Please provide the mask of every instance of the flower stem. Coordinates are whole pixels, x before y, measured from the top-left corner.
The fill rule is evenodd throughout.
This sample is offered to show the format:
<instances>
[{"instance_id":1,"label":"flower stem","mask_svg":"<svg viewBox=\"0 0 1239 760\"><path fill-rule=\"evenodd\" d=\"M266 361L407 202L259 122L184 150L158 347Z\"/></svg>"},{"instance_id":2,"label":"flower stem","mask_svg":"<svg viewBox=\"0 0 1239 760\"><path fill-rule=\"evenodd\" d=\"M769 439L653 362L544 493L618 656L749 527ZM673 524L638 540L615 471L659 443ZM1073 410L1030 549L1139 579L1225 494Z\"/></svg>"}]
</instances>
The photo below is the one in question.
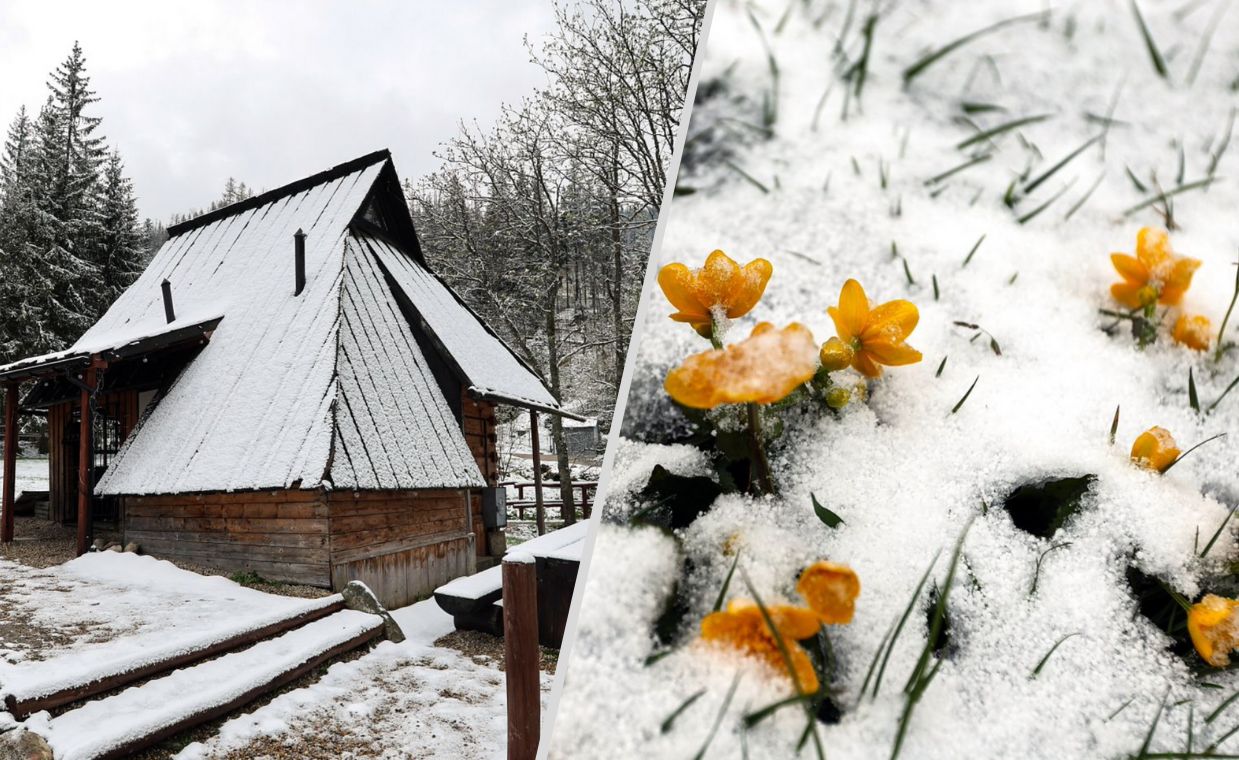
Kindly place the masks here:
<instances>
[{"instance_id":1,"label":"flower stem","mask_svg":"<svg viewBox=\"0 0 1239 760\"><path fill-rule=\"evenodd\" d=\"M775 490L769 462L762 437L762 430L759 404L754 403L747 404L748 426L754 466L756 473L755 481L757 488L755 492L760 494L773 493Z\"/></svg>"},{"instance_id":2,"label":"flower stem","mask_svg":"<svg viewBox=\"0 0 1239 760\"><path fill-rule=\"evenodd\" d=\"M717 317L712 317L711 322L711 329L710 340L714 349L720 351L723 347L722 337L723 331L722 326Z\"/></svg>"}]
</instances>

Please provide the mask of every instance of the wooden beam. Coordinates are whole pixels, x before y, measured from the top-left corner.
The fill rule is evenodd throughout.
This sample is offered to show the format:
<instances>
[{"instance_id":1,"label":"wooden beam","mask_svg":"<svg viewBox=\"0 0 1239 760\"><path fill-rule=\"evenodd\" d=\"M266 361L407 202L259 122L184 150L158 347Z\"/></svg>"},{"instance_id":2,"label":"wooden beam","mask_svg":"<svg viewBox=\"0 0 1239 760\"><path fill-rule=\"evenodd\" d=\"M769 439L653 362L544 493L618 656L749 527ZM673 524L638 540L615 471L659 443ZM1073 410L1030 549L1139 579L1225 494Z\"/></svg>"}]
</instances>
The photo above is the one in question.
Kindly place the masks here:
<instances>
[{"instance_id":1,"label":"wooden beam","mask_svg":"<svg viewBox=\"0 0 1239 760\"><path fill-rule=\"evenodd\" d=\"M91 413L91 394L95 386L96 368L93 364L85 370L83 380L85 387L81 389L80 400L81 408L79 434L77 536L76 554L80 556L88 551L91 539L92 495L93 448L91 439L93 429Z\"/></svg>"},{"instance_id":2,"label":"wooden beam","mask_svg":"<svg viewBox=\"0 0 1239 760\"><path fill-rule=\"evenodd\" d=\"M0 542L7 544L14 540L15 478L18 433L17 411L19 384L15 381L9 381L5 386L5 427L3 461L4 472L3 479L2 515L0 515Z\"/></svg>"},{"instance_id":3,"label":"wooden beam","mask_svg":"<svg viewBox=\"0 0 1239 760\"><path fill-rule=\"evenodd\" d=\"M539 667L536 563L532 555L516 551L506 557L502 564L505 669L508 728L507 760L535 760L540 737L540 676Z\"/></svg>"},{"instance_id":4,"label":"wooden beam","mask_svg":"<svg viewBox=\"0 0 1239 760\"><path fill-rule=\"evenodd\" d=\"M536 411L531 410L530 415L532 459L533 465L533 474L537 531L539 535L544 535L546 531L545 512L543 498L538 415Z\"/></svg>"}]
</instances>

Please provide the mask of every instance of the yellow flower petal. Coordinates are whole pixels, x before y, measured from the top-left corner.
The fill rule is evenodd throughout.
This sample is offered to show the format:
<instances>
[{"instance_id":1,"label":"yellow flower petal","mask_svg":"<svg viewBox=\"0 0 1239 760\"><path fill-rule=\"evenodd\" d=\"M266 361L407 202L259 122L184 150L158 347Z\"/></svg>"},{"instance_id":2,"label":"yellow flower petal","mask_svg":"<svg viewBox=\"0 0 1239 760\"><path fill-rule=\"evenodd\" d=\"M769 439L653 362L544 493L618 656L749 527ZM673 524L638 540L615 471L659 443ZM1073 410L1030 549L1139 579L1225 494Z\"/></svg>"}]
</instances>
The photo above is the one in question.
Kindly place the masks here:
<instances>
[{"instance_id":1,"label":"yellow flower petal","mask_svg":"<svg viewBox=\"0 0 1239 760\"><path fill-rule=\"evenodd\" d=\"M773 271L773 266L769 261L759 258L750 262L736 272L728 295L722 303L729 318L737 318L746 314L755 306L762 296Z\"/></svg>"},{"instance_id":2,"label":"yellow flower petal","mask_svg":"<svg viewBox=\"0 0 1239 760\"><path fill-rule=\"evenodd\" d=\"M854 279L848 279L841 290L837 312L837 317L834 310L829 310L839 332L839 337L846 342L861 335L864 330L869 313L869 302L864 290L860 283Z\"/></svg>"},{"instance_id":3,"label":"yellow flower petal","mask_svg":"<svg viewBox=\"0 0 1239 760\"><path fill-rule=\"evenodd\" d=\"M1189 288L1194 274L1201 265L1201 261L1186 257L1179 257L1174 259L1168 275L1162 284L1159 301L1162 305L1176 305L1180 303L1184 295Z\"/></svg>"},{"instance_id":4,"label":"yellow flower petal","mask_svg":"<svg viewBox=\"0 0 1239 760\"><path fill-rule=\"evenodd\" d=\"M694 286L696 279L694 273L683 264L673 263L661 268L658 275L658 282L666 298L679 311L671 317L677 321L692 322L709 321L709 309L698 300Z\"/></svg>"},{"instance_id":5,"label":"yellow flower petal","mask_svg":"<svg viewBox=\"0 0 1239 760\"><path fill-rule=\"evenodd\" d=\"M701 334L708 337L712 332L713 309L718 306L732 319L749 312L761 297L773 270L772 265L764 259L756 259L742 267L720 250L714 250L700 269L692 270L680 263L667 264L659 271L658 282L668 300L678 310L671 318L676 321L690 323Z\"/></svg>"},{"instance_id":6,"label":"yellow flower petal","mask_svg":"<svg viewBox=\"0 0 1239 760\"><path fill-rule=\"evenodd\" d=\"M881 376L883 370L874 361L871 355L868 352L860 351L855 356L852 363L852 367L866 377L871 378L877 378Z\"/></svg>"},{"instance_id":7,"label":"yellow flower petal","mask_svg":"<svg viewBox=\"0 0 1239 760\"><path fill-rule=\"evenodd\" d=\"M732 403L771 404L784 398L815 375L818 367L817 348L810 331L798 322L777 330L768 323L759 323L747 339L719 350L706 351L689 357L679 366L669 372L664 383L665 389L674 400L688 407L705 409Z\"/></svg>"},{"instance_id":8,"label":"yellow flower petal","mask_svg":"<svg viewBox=\"0 0 1239 760\"><path fill-rule=\"evenodd\" d=\"M1139 435L1133 444L1130 456L1133 461L1143 467L1161 472L1165 472L1178 457L1180 452L1173 437L1169 431L1161 427L1155 426Z\"/></svg>"},{"instance_id":9,"label":"yellow flower petal","mask_svg":"<svg viewBox=\"0 0 1239 760\"><path fill-rule=\"evenodd\" d=\"M1111 285L1111 293L1115 300L1130 309L1136 309L1144 306L1142 292L1146 287L1140 283L1124 281L1124 282Z\"/></svg>"},{"instance_id":10,"label":"yellow flower petal","mask_svg":"<svg viewBox=\"0 0 1239 760\"><path fill-rule=\"evenodd\" d=\"M1171 255L1168 233L1161 229L1145 227L1140 229L1137 236L1137 259L1150 271L1156 271L1161 264Z\"/></svg>"},{"instance_id":11,"label":"yellow flower petal","mask_svg":"<svg viewBox=\"0 0 1239 760\"><path fill-rule=\"evenodd\" d=\"M1111 260L1116 270L1126 281L1144 284L1149 278L1149 272L1147 267L1136 258L1124 253L1111 253Z\"/></svg>"},{"instance_id":12,"label":"yellow flower petal","mask_svg":"<svg viewBox=\"0 0 1239 760\"><path fill-rule=\"evenodd\" d=\"M1188 614L1187 627L1194 646L1202 658L1214 667L1226 667L1229 663L1229 655L1239 644L1239 601L1209 594L1192 606Z\"/></svg>"},{"instance_id":13,"label":"yellow flower petal","mask_svg":"<svg viewBox=\"0 0 1239 760\"><path fill-rule=\"evenodd\" d=\"M766 608L782 639L792 666L791 673L775 638L766 624L759 607L749 600L733 600L725 610L709 614L701 621L702 640L721 643L759 658L777 672L789 676L793 673L802 693L813 693L818 690L819 684L814 668L806 653L795 641L799 638L806 638L816 633L820 623L811 611L785 605L777 605Z\"/></svg>"},{"instance_id":14,"label":"yellow flower petal","mask_svg":"<svg viewBox=\"0 0 1239 760\"><path fill-rule=\"evenodd\" d=\"M855 572L847 566L820 560L803 571L797 585L797 590L806 600L812 609L825 624L849 624L853 618L855 601L860 592L860 582Z\"/></svg>"},{"instance_id":15,"label":"yellow flower petal","mask_svg":"<svg viewBox=\"0 0 1239 760\"><path fill-rule=\"evenodd\" d=\"M923 359L921 352L909 346L905 343L890 345L881 343L866 347L865 351L875 362L888 366L903 366L919 362Z\"/></svg>"},{"instance_id":16,"label":"yellow flower petal","mask_svg":"<svg viewBox=\"0 0 1239 760\"><path fill-rule=\"evenodd\" d=\"M900 341L912 333L919 321L919 311L914 304L906 300L895 300L879 305L870 312L860 337L863 343L873 339L884 339L890 336L897 336Z\"/></svg>"},{"instance_id":17,"label":"yellow flower petal","mask_svg":"<svg viewBox=\"0 0 1239 760\"><path fill-rule=\"evenodd\" d=\"M1197 351L1204 351L1208 349L1212 340L1212 333L1211 322L1207 317L1200 315L1190 317L1182 314L1176 321L1172 330L1172 336L1175 341Z\"/></svg>"}]
</instances>

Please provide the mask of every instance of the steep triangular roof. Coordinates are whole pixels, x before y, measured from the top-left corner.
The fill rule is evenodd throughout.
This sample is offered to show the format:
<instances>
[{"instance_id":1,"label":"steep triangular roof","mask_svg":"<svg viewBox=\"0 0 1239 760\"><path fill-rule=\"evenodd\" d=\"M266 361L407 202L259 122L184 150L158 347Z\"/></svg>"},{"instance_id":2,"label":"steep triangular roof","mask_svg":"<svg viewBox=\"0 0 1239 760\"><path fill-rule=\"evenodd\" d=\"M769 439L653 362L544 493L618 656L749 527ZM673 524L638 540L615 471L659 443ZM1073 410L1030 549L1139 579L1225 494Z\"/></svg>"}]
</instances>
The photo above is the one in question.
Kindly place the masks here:
<instances>
[{"instance_id":1,"label":"steep triangular roof","mask_svg":"<svg viewBox=\"0 0 1239 760\"><path fill-rule=\"evenodd\" d=\"M99 494L143 494L320 486L396 489L482 486L483 481L452 412L376 258L353 235L352 228L374 228L420 266L421 255L388 153L381 151L169 229L171 236L139 278L78 343L83 346L106 343L110 337L147 333L165 323L160 282L170 280L177 314L224 314L208 343L131 434L96 488ZM306 285L301 295L294 295L294 233L300 228L306 235Z\"/></svg>"}]
</instances>

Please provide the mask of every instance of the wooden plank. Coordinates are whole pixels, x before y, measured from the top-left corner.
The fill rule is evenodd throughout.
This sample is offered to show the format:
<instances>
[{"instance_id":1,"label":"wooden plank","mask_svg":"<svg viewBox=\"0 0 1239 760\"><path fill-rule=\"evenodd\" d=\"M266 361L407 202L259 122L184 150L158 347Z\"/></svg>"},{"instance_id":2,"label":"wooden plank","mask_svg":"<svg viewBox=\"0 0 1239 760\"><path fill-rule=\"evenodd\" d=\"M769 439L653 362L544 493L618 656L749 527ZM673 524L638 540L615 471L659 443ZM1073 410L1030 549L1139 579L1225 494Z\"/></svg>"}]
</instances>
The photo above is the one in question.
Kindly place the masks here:
<instances>
[{"instance_id":1,"label":"wooden plank","mask_svg":"<svg viewBox=\"0 0 1239 760\"><path fill-rule=\"evenodd\" d=\"M451 532L434 534L423 537L411 538L401 538L377 544L364 546L346 550L333 550L332 557L332 563L345 563L367 558L440 544L447 542L467 539L468 535L457 532Z\"/></svg>"},{"instance_id":2,"label":"wooden plank","mask_svg":"<svg viewBox=\"0 0 1239 760\"><path fill-rule=\"evenodd\" d=\"M320 608L313 609L219 641L211 645L133 669L112 674L90 683L74 685L46 695L18 701L11 695L6 696L6 708L17 720L23 720L32 713L59 708L121 687L134 682L182 668L231 650L246 647L264 639L280 634L344 609L346 603L341 599Z\"/></svg>"},{"instance_id":3,"label":"wooden plank","mask_svg":"<svg viewBox=\"0 0 1239 760\"><path fill-rule=\"evenodd\" d=\"M326 534L313 534L283 533L277 534L243 533L224 534L208 532L147 530L135 530L131 529L126 531L126 542L134 541L142 545L144 541L194 541L202 543L215 543L239 545L263 545L304 548L327 548L330 543Z\"/></svg>"},{"instance_id":4,"label":"wooden plank","mask_svg":"<svg viewBox=\"0 0 1239 760\"><path fill-rule=\"evenodd\" d=\"M7 544L13 542L16 494L15 489L16 474L18 419L17 414L19 384L11 380L5 386L5 425L3 459L4 466L2 503L0 507L2 522L0 522L0 542Z\"/></svg>"},{"instance_id":5,"label":"wooden plank","mask_svg":"<svg viewBox=\"0 0 1239 760\"><path fill-rule=\"evenodd\" d=\"M540 685L537 612L536 565L527 554L523 556L526 561L504 561L502 565L505 677L506 682L508 735L507 756L509 760L535 760L540 737Z\"/></svg>"},{"instance_id":6,"label":"wooden plank","mask_svg":"<svg viewBox=\"0 0 1239 760\"><path fill-rule=\"evenodd\" d=\"M135 753L184 732L190 728L226 715L265 694L292 682L315 669L322 663L361 646L380 636L383 629L380 619L374 627L318 655L274 678L249 690L233 699L133 740L102 755L98 756L97 760L110 760L129 757Z\"/></svg>"}]
</instances>

